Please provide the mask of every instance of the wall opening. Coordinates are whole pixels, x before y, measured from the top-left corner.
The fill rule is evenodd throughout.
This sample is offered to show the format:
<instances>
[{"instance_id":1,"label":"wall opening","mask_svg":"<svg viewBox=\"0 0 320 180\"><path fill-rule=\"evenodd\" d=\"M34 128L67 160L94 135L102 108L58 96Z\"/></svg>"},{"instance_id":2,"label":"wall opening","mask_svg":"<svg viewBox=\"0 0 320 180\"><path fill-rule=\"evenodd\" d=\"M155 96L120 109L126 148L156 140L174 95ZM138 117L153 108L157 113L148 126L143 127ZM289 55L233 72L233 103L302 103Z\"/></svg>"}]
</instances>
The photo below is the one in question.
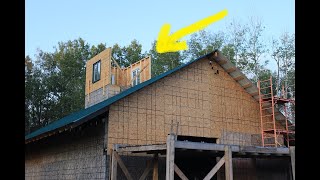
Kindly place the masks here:
<instances>
[{"instance_id":1,"label":"wall opening","mask_svg":"<svg viewBox=\"0 0 320 180\"><path fill-rule=\"evenodd\" d=\"M188 179L193 180L199 180L204 178L216 164L217 163L216 158L217 154L213 153L209 151L186 150L184 149L176 149L175 156L175 163L187 177ZM210 180L217 180L217 173L216 175ZM176 173L174 179L180 179L177 175Z\"/></svg>"},{"instance_id":2,"label":"wall opening","mask_svg":"<svg viewBox=\"0 0 320 180\"><path fill-rule=\"evenodd\" d=\"M182 141L198 142L212 143L216 143L217 138L200 137L194 136L186 136L178 135L177 138L177 140Z\"/></svg>"},{"instance_id":3,"label":"wall opening","mask_svg":"<svg viewBox=\"0 0 320 180\"><path fill-rule=\"evenodd\" d=\"M218 155L209 151L187 150L185 149L176 149L175 158L175 162L177 165L190 180L199 180L204 178L211 169L215 166L216 162L216 156ZM198 137L196 136L184 136L178 135L176 140L183 141L195 142L212 143L216 143L217 138ZM216 180L217 179L217 175L215 175L212 179L212 180ZM176 174L175 175L175 179L180 179Z\"/></svg>"}]
</instances>

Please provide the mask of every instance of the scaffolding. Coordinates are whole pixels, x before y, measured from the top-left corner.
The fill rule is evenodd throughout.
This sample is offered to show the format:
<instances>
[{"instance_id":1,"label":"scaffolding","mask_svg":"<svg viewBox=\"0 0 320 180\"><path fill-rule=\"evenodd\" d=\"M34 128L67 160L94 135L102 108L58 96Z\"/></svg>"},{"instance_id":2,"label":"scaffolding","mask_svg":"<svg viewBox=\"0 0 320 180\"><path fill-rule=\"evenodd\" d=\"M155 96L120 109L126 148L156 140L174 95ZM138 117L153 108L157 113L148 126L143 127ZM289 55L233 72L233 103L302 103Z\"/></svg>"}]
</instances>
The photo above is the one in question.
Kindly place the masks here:
<instances>
[{"instance_id":1,"label":"scaffolding","mask_svg":"<svg viewBox=\"0 0 320 180\"><path fill-rule=\"evenodd\" d=\"M294 108L292 108L295 104L294 97L287 98L287 92L282 91L280 97L274 95L273 91L272 78L271 76L268 80L258 80L257 84L259 92L259 97L261 126L261 130L262 146L265 147L273 147L290 146L290 143L294 142L295 129L294 112ZM280 115L283 114L284 118ZM280 118L275 118L278 116ZM278 109L279 106L280 112Z\"/></svg>"}]
</instances>

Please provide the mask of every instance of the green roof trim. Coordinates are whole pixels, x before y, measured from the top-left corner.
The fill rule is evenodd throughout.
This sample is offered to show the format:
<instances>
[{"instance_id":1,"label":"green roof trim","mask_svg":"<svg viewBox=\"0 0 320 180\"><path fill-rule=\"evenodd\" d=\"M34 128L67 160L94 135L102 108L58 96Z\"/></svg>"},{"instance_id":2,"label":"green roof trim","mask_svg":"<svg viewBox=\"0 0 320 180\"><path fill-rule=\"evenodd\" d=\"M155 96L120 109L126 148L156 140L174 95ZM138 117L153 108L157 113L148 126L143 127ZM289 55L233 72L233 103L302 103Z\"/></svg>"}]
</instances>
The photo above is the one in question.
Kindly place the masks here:
<instances>
[{"instance_id":1,"label":"green roof trim","mask_svg":"<svg viewBox=\"0 0 320 180\"><path fill-rule=\"evenodd\" d=\"M53 122L25 136L25 141L46 133L52 132L68 125L77 124L74 126L80 125L82 120L84 122L93 118L107 111L107 107L113 103L149 85L185 67L199 60L209 56L215 52L211 52L187 63L168 71L146 81L142 83L128 89L112 97L92 106L73 113Z\"/></svg>"}]
</instances>

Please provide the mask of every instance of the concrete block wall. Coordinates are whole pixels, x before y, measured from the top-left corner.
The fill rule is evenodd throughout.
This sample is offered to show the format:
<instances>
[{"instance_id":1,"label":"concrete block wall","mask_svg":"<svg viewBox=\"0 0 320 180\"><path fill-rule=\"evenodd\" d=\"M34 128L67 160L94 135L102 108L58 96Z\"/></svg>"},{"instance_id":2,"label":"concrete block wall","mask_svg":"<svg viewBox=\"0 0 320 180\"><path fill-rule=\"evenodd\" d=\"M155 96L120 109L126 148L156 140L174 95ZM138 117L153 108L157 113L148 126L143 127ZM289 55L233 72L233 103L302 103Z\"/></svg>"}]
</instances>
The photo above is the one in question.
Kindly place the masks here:
<instances>
[{"instance_id":1,"label":"concrete block wall","mask_svg":"<svg viewBox=\"0 0 320 180\"><path fill-rule=\"evenodd\" d=\"M223 131L220 138L217 143L224 144L230 144L244 146L261 146L262 144L262 139L261 134L256 134L244 133L227 131ZM277 141L281 144L283 145L284 143L283 135L279 135L279 137L277 137ZM265 143L268 144L274 144L274 139L265 139Z\"/></svg>"},{"instance_id":2,"label":"concrete block wall","mask_svg":"<svg viewBox=\"0 0 320 180\"><path fill-rule=\"evenodd\" d=\"M103 88L100 88L90 93L85 96L85 108L87 108L91 106L101 102L107 99L120 93L120 87L115 85L113 85L109 84L105 86L104 91L105 91L103 95Z\"/></svg>"},{"instance_id":3,"label":"concrete block wall","mask_svg":"<svg viewBox=\"0 0 320 180\"><path fill-rule=\"evenodd\" d=\"M230 144L244 146L249 146L253 145L252 134L248 133L233 132L227 131L223 131L219 140L219 143L222 144Z\"/></svg>"},{"instance_id":4,"label":"concrete block wall","mask_svg":"<svg viewBox=\"0 0 320 180\"><path fill-rule=\"evenodd\" d=\"M54 136L41 140L35 144L27 144L25 152L25 179L35 180L38 179L80 179L84 180L91 179L99 179L104 180L109 169L106 166L106 162L105 155L103 155L104 131L104 124L96 127L89 127L78 132L69 132Z\"/></svg>"},{"instance_id":5,"label":"concrete block wall","mask_svg":"<svg viewBox=\"0 0 320 180\"><path fill-rule=\"evenodd\" d=\"M261 146L262 145L262 141L261 134L252 134L251 137L251 145L254 146Z\"/></svg>"}]
</instances>

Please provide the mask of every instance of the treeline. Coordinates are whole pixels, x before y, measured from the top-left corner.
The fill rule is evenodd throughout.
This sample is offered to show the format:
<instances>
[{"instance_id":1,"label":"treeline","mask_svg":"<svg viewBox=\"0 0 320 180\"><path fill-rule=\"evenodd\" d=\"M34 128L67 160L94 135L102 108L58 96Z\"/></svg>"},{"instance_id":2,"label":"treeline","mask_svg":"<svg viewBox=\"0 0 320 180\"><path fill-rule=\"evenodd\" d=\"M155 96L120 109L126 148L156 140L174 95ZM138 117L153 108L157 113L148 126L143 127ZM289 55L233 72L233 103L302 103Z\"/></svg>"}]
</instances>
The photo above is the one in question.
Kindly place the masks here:
<instances>
[{"instance_id":1,"label":"treeline","mask_svg":"<svg viewBox=\"0 0 320 180\"><path fill-rule=\"evenodd\" d=\"M234 21L227 26L225 32L217 32L201 31L191 35L187 41L189 49L184 51L160 54L156 52L155 47L156 41L152 42L152 48L148 51L142 53L142 45L136 40L132 40L130 44L122 47L117 44L112 45L112 56L121 66L125 67L135 62L148 55L152 56L152 77L156 76L196 58L218 49L226 56L254 82L260 79L265 79L272 76L275 84L275 88L276 92L280 92L282 85L288 88L288 96L292 96L295 90L294 84L295 74L295 34L284 33L279 37L275 37L269 42L264 40L263 33L266 30L262 23L258 20L251 19L247 24L241 24ZM90 59L102 51L106 48L106 44L89 45L84 39L80 38L75 40L70 40L66 42L59 42L57 47L54 48L54 52L45 52L39 49L34 60L27 56L25 58L25 132L27 134L35 130L69 114L84 108L85 78L85 67L86 61ZM273 72L266 67L271 60L277 63L276 71Z\"/></svg>"}]
</instances>

